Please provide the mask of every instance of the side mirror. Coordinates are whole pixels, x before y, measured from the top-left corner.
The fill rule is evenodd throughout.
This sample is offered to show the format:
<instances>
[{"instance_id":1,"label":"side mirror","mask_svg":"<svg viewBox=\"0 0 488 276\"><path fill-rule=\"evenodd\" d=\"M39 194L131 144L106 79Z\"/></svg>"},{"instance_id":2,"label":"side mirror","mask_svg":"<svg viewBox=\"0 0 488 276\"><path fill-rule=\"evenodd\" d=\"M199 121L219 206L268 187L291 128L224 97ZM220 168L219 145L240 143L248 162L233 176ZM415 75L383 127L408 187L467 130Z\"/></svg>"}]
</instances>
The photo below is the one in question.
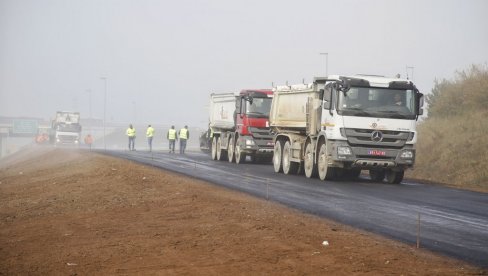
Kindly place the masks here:
<instances>
[{"instance_id":1,"label":"side mirror","mask_svg":"<svg viewBox=\"0 0 488 276\"><path fill-rule=\"evenodd\" d=\"M416 89L415 92L416 92L417 110L417 114L419 115L423 115L423 108L422 108L424 105L424 95L421 93Z\"/></svg>"},{"instance_id":2,"label":"side mirror","mask_svg":"<svg viewBox=\"0 0 488 276\"><path fill-rule=\"evenodd\" d=\"M245 96L244 99L250 103L252 106L253 100L253 98L249 96Z\"/></svg>"},{"instance_id":3,"label":"side mirror","mask_svg":"<svg viewBox=\"0 0 488 276\"><path fill-rule=\"evenodd\" d=\"M320 91L323 96L323 108L327 110L330 110L331 106L331 96L332 94L330 89L325 89L327 90L322 90Z\"/></svg>"},{"instance_id":4,"label":"side mirror","mask_svg":"<svg viewBox=\"0 0 488 276\"><path fill-rule=\"evenodd\" d=\"M350 83L348 81L344 80L343 80L341 85L340 90L341 91L345 93L349 91L351 87Z\"/></svg>"}]
</instances>

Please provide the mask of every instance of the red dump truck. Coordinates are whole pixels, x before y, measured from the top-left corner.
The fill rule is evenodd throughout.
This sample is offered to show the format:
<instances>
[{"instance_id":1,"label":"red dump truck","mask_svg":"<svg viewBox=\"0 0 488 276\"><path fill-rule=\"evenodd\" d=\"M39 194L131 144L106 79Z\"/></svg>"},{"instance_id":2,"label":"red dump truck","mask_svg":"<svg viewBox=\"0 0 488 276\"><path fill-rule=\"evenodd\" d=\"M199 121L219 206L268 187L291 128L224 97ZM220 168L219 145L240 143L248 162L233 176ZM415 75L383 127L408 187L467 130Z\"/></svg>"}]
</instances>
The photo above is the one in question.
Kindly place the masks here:
<instances>
[{"instance_id":1,"label":"red dump truck","mask_svg":"<svg viewBox=\"0 0 488 276\"><path fill-rule=\"evenodd\" d=\"M212 159L221 161L226 160L239 164L246 160L246 156L250 156L252 162L271 162L274 148L273 136L270 132L269 121L269 115L273 94L272 90L260 89L255 90L243 90L237 95L233 93L211 94L210 101L210 119L209 127L211 143L211 155Z\"/></svg>"}]
</instances>

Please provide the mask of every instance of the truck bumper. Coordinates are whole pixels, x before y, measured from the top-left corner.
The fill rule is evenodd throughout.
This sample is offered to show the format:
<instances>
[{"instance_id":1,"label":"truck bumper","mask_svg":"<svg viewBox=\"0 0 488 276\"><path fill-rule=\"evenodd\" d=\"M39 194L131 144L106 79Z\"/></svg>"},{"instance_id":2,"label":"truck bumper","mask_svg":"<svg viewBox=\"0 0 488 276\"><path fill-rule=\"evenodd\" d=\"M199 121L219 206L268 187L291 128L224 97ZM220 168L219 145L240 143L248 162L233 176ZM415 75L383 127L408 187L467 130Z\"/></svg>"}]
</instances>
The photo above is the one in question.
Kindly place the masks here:
<instances>
[{"instance_id":1,"label":"truck bumper","mask_svg":"<svg viewBox=\"0 0 488 276\"><path fill-rule=\"evenodd\" d=\"M240 146L241 150L241 152L248 154L265 155L269 156L273 155L274 147L274 143L272 138L268 139L255 139L251 136L240 136L238 142Z\"/></svg>"},{"instance_id":2,"label":"truck bumper","mask_svg":"<svg viewBox=\"0 0 488 276\"><path fill-rule=\"evenodd\" d=\"M383 148L365 147L351 146L345 141L329 141L328 155L336 167L351 167L368 169L375 168L405 169L413 166L415 161L415 148L411 145L406 145L400 149Z\"/></svg>"}]
</instances>

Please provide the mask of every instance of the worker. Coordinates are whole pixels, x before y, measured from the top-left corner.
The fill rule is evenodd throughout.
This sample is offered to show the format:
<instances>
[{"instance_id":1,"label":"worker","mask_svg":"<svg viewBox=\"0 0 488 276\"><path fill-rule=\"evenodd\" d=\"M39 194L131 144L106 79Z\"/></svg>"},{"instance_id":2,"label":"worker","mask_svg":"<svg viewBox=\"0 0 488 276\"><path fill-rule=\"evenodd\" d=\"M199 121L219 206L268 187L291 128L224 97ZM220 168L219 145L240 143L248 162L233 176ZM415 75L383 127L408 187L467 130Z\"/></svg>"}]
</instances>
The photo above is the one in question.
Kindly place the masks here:
<instances>
[{"instance_id":1,"label":"worker","mask_svg":"<svg viewBox=\"0 0 488 276\"><path fill-rule=\"evenodd\" d=\"M175 141L178 140L177 133L175 129L174 125L170 127L172 128L168 130L167 134L167 138L169 141L169 153L174 153L175 151Z\"/></svg>"},{"instance_id":2,"label":"worker","mask_svg":"<svg viewBox=\"0 0 488 276\"><path fill-rule=\"evenodd\" d=\"M154 134L154 128L149 124L146 132L146 136L148 141L149 151L152 152L152 142Z\"/></svg>"},{"instance_id":3,"label":"worker","mask_svg":"<svg viewBox=\"0 0 488 276\"><path fill-rule=\"evenodd\" d=\"M91 151L91 147L93 142L93 138L92 138L91 134L87 134L84 139L84 142L89 148Z\"/></svg>"},{"instance_id":4,"label":"worker","mask_svg":"<svg viewBox=\"0 0 488 276\"><path fill-rule=\"evenodd\" d=\"M130 124L128 129L126 131L127 137L128 135L129 143L129 149L130 151L134 151L135 149L135 145L136 131L132 124Z\"/></svg>"},{"instance_id":5,"label":"worker","mask_svg":"<svg viewBox=\"0 0 488 276\"><path fill-rule=\"evenodd\" d=\"M187 140L189 139L190 135L189 131L188 130L188 126L186 125L185 124L184 128L180 129L179 133L180 143L180 154L184 154L186 148Z\"/></svg>"}]
</instances>

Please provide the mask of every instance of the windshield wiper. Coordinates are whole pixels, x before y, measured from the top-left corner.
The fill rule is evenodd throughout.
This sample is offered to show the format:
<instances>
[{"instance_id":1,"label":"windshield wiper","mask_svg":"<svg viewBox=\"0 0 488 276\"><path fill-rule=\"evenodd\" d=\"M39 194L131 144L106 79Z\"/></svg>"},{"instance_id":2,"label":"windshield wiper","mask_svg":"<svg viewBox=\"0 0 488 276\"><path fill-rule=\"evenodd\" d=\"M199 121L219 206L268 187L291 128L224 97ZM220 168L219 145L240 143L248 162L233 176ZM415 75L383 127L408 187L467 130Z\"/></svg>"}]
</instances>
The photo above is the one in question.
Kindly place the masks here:
<instances>
[{"instance_id":1,"label":"windshield wiper","mask_svg":"<svg viewBox=\"0 0 488 276\"><path fill-rule=\"evenodd\" d=\"M268 115L264 113L260 112L254 112L250 111L252 112L246 112L247 115L250 115L258 117L268 117Z\"/></svg>"},{"instance_id":2,"label":"windshield wiper","mask_svg":"<svg viewBox=\"0 0 488 276\"><path fill-rule=\"evenodd\" d=\"M407 118L407 115L401 114L396 111L377 111L380 113L384 113L388 114L391 118L398 118L402 119Z\"/></svg>"},{"instance_id":3,"label":"windshield wiper","mask_svg":"<svg viewBox=\"0 0 488 276\"><path fill-rule=\"evenodd\" d=\"M359 108L349 107L351 108L346 108L341 111L346 112L351 112L353 116L373 116L368 112L364 111L363 109Z\"/></svg>"}]
</instances>

